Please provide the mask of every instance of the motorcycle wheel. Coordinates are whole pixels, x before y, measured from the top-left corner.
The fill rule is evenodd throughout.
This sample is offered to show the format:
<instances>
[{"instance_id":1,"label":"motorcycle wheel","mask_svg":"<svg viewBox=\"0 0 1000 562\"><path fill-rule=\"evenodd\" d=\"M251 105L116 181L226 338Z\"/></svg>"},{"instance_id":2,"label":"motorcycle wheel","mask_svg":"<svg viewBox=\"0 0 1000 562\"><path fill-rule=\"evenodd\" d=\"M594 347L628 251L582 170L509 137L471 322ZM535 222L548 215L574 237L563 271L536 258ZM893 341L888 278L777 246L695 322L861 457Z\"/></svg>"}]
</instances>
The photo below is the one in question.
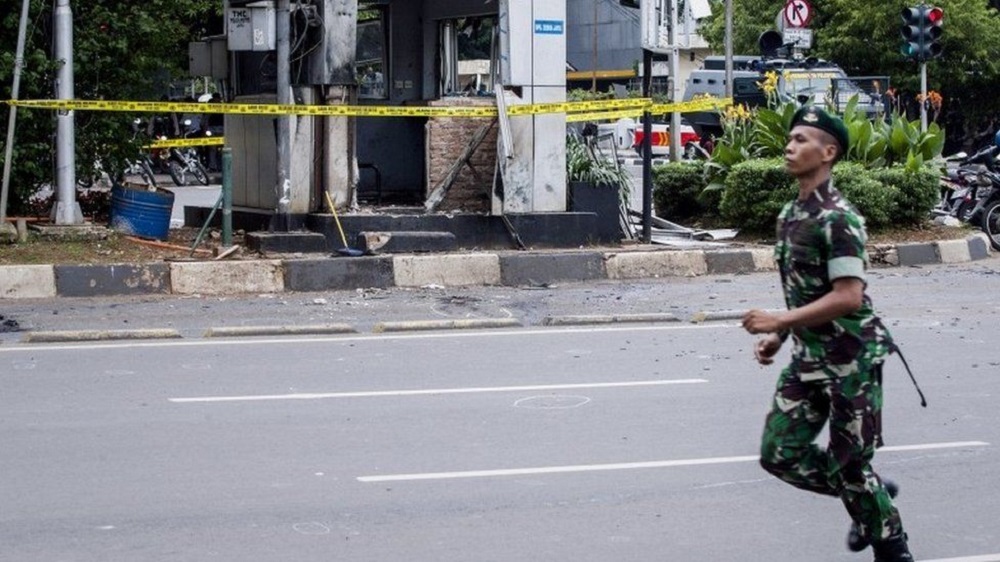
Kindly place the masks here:
<instances>
[{"instance_id":1,"label":"motorcycle wheel","mask_svg":"<svg viewBox=\"0 0 1000 562\"><path fill-rule=\"evenodd\" d=\"M168 172L172 180L176 186L181 187L185 186L187 184L186 179L186 172L183 166L172 160L168 162Z\"/></svg>"},{"instance_id":2,"label":"motorcycle wheel","mask_svg":"<svg viewBox=\"0 0 1000 562\"><path fill-rule=\"evenodd\" d=\"M192 160L193 165L191 171L194 176L201 184L206 186L210 184L210 180L209 175L207 170L201 162L196 159Z\"/></svg>"},{"instance_id":3,"label":"motorcycle wheel","mask_svg":"<svg viewBox=\"0 0 1000 562\"><path fill-rule=\"evenodd\" d=\"M983 212L981 227L983 231L987 234L994 249L1000 251L1000 201L995 201L986 206Z\"/></svg>"},{"instance_id":4,"label":"motorcycle wheel","mask_svg":"<svg viewBox=\"0 0 1000 562\"><path fill-rule=\"evenodd\" d=\"M972 213L976 206L976 202L970 201L968 202L962 202L954 212L954 217L963 222L967 223L971 223L972 218Z\"/></svg>"}]
</instances>

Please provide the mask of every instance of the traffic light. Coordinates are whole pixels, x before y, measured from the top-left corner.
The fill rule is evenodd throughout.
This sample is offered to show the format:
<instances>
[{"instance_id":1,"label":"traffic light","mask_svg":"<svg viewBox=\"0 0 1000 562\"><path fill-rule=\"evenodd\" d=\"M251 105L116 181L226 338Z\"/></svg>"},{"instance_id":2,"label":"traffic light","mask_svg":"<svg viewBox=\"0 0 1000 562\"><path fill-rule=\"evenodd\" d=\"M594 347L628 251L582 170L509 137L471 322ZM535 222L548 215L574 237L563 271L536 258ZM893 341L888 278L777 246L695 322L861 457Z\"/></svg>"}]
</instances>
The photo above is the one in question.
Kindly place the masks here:
<instances>
[{"instance_id":1,"label":"traffic light","mask_svg":"<svg viewBox=\"0 0 1000 562\"><path fill-rule=\"evenodd\" d=\"M942 34L942 26L944 14L942 8L922 5L903 9L901 15L903 23L899 31L904 42L901 51L906 57L922 62L941 56L942 50L939 40Z\"/></svg>"}]
</instances>

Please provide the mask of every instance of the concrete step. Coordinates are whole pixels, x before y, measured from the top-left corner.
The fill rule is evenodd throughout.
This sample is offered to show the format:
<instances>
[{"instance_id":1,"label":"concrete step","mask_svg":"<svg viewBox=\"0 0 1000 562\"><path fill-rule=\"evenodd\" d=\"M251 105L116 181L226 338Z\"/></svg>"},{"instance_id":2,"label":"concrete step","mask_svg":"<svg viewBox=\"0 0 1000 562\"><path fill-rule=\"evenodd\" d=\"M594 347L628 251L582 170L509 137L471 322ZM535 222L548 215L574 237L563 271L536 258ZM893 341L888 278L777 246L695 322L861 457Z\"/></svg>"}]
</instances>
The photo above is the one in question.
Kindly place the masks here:
<instances>
[{"instance_id":1,"label":"concrete step","mask_svg":"<svg viewBox=\"0 0 1000 562\"><path fill-rule=\"evenodd\" d=\"M357 248L368 253L408 253L453 251L457 249L457 238L453 233L445 231L363 231L358 234L356 244Z\"/></svg>"}]
</instances>

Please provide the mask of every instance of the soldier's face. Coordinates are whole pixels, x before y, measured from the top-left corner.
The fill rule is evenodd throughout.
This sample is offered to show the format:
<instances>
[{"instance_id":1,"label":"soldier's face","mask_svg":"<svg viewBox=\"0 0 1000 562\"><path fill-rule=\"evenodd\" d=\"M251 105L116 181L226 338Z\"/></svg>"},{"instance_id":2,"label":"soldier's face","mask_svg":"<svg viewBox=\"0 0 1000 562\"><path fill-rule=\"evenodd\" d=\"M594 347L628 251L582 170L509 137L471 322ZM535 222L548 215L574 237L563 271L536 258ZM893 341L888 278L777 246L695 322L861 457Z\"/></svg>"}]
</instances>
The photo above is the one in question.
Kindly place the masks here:
<instances>
[{"instance_id":1,"label":"soldier's face","mask_svg":"<svg viewBox=\"0 0 1000 562\"><path fill-rule=\"evenodd\" d=\"M801 177L812 173L826 165L832 165L837 153L836 145L831 145L826 133L814 127L800 125L793 128L789 135L789 139L785 149L785 161L786 169L793 177Z\"/></svg>"}]
</instances>

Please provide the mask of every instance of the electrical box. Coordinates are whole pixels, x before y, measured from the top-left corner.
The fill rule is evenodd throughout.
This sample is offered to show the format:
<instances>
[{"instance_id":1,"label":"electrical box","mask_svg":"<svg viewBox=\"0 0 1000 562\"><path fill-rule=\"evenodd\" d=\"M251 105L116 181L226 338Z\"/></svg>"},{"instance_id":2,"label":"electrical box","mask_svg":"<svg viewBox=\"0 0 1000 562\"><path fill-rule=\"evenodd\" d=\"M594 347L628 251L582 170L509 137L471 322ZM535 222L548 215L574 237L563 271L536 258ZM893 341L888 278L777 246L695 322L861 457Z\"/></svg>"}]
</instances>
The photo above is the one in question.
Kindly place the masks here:
<instances>
[{"instance_id":1,"label":"electrical box","mask_svg":"<svg viewBox=\"0 0 1000 562\"><path fill-rule=\"evenodd\" d=\"M267 2L260 2L244 7L232 7L227 10L226 18L227 22L228 47L229 51L270 51L276 49L276 15L273 3Z\"/></svg>"},{"instance_id":2,"label":"electrical box","mask_svg":"<svg viewBox=\"0 0 1000 562\"><path fill-rule=\"evenodd\" d=\"M212 36L201 42L190 42L188 47L189 61L189 74L193 77L210 77L217 80L228 78L228 54L226 36Z\"/></svg>"}]
</instances>

